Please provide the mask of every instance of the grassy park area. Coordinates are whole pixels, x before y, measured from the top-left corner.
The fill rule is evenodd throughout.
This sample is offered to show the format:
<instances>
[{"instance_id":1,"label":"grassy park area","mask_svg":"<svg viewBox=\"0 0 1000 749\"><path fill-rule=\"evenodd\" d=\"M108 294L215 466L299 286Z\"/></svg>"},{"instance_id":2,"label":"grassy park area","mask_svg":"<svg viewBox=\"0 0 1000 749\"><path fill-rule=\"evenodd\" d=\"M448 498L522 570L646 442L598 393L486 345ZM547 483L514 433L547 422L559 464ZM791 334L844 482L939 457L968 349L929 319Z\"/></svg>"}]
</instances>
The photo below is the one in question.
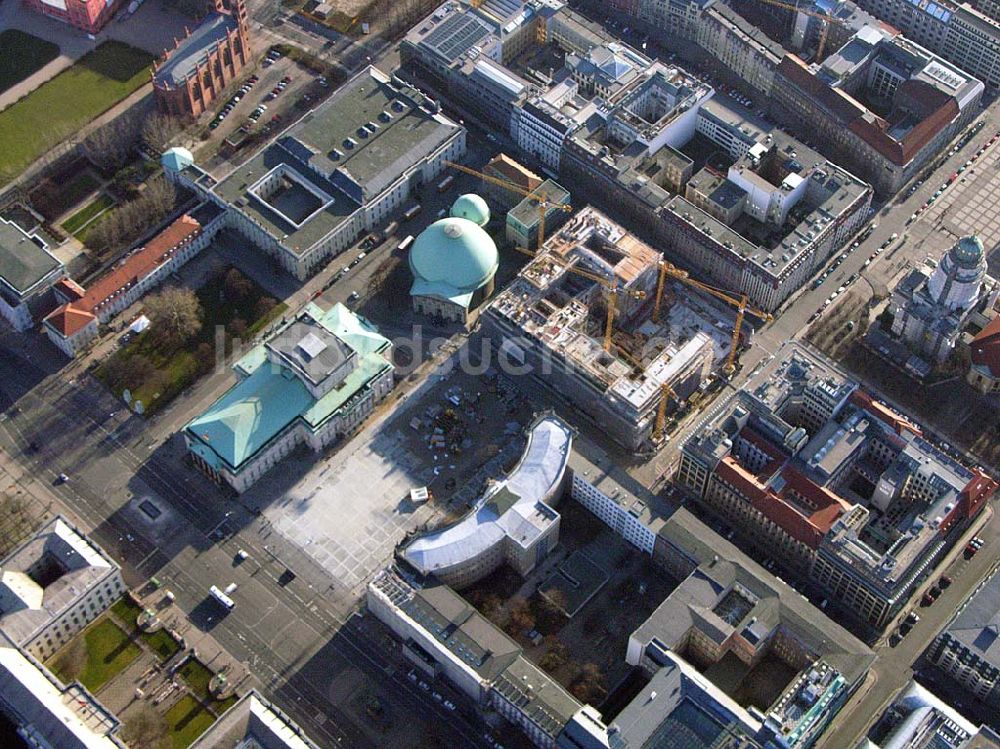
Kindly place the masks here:
<instances>
[{"instance_id":1,"label":"grassy park area","mask_svg":"<svg viewBox=\"0 0 1000 749\"><path fill-rule=\"evenodd\" d=\"M113 206L116 201L105 193L101 193L97 198L72 215L62 224L62 228L68 233L80 238L81 231L95 218L104 211Z\"/></svg>"},{"instance_id":2,"label":"grassy park area","mask_svg":"<svg viewBox=\"0 0 1000 749\"><path fill-rule=\"evenodd\" d=\"M154 58L148 53L117 41L106 41L64 71L0 113L0 141L6 145L0 152L0 183L9 181L52 147L69 136L79 133L82 128L108 109L149 81L149 66Z\"/></svg>"},{"instance_id":3,"label":"grassy park area","mask_svg":"<svg viewBox=\"0 0 1000 749\"><path fill-rule=\"evenodd\" d=\"M7 29L0 33L0 94L31 76L58 56L60 51L58 45L16 29Z\"/></svg>"},{"instance_id":4,"label":"grassy park area","mask_svg":"<svg viewBox=\"0 0 1000 749\"><path fill-rule=\"evenodd\" d=\"M215 719L213 715L203 708L195 698L189 695L185 695L167 711L165 717L169 727L169 736L172 749L185 749L206 730L211 726Z\"/></svg>"},{"instance_id":5,"label":"grassy park area","mask_svg":"<svg viewBox=\"0 0 1000 749\"><path fill-rule=\"evenodd\" d=\"M211 370L216 361L215 338L217 328L225 331L227 355L231 352L233 339L249 338L286 312L287 306L268 296L260 286L237 270L223 269L207 281L196 293L201 311L201 325L198 333L179 346L165 349L157 340L155 330L152 326L114 354L96 371L96 375L118 395L125 386L130 389L134 399L143 402L144 413L151 413L162 408L197 379ZM149 372L139 381L127 381L142 371Z\"/></svg>"},{"instance_id":6,"label":"grassy park area","mask_svg":"<svg viewBox=\"0 0 1000 749\"><path fill-rule=\"evenodd\" d=\"M78 650L79 646L71 641L55 656L51 665L54 672L62 681L71 681L75 678L93 693L125 668L141 654L140 648L130 640L127 634L109 618L103 616L77 637L82 639L83 651ZM71 662L78 658L79 662Z\"/></svg>"}]
</instances>

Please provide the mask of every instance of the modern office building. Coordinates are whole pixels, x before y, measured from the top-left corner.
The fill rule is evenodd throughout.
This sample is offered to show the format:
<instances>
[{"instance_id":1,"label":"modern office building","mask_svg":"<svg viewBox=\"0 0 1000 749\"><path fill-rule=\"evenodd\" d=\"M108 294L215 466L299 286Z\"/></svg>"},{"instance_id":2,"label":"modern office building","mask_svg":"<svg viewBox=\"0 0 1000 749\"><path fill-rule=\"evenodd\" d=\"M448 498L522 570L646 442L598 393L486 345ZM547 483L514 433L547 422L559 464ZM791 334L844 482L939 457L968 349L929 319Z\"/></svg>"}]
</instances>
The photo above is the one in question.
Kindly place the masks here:
<instances>
[{"instance_id":1,"label":"modern office building","mask_svg":"<svg viewBox=\"0 0 1000 749\"><path fill-rule=\"evenodd\" d=\"M499 254L493 240L484 228L490 220L490 212L484 200L476 194L459 196L451 210L451 215L434 222L418 235L408 253L408 260L413 279L410 291L411 302L415 312L430 317L463 324L468 327L476 322L480 308L493 292L495 274L499 265Z\"/></svg>"},{"instance_id":2,"label":"modern office building","mask_svg":"<svg viewBox=\"0 0 1000 749\"><path fill-rule=\"evenodd\" d=\"M979 9L967 2L959 3L948 1L921 4L914 4L905 0L856 0L860 6L900 30L910 38L995 88L1000 86L1000 25L997 20L996 3L988 1L980 4Z\"/></svg>"},{"instance_id":3,"label":"modern office building","mask_svg":"<svg viewBox=\"0 0 1000 749\"><path fill-rule=\"evenodd\" d=\"M388 569L380 573L367 587L367 609L389 627L402 642L404 655L422 672L432 677L442 676L476 705L494 710L525 732L539 749L553 749L564 726L575 718L584 706L554 680L524 657L520 646L446 585L434 583L422 586L398 570Z\"/></svg>"},{"instance_id":4,"label":"modern office building","mask_svg":"<svg viewBox=\"0 0 1000 749\"><path fill-rule=\"evenodd\" d=\"M999 745L992 730L984 726L979 729L950 705L918 683L912 681L893 700L886 708L865 739L857 745L856 749L925 749L931 747L935 749L991 749Z\"/></svg>"},{"instance_id":5,"label":"modern office building","mask_svg":"<svg viewBox=\"0 0 1000 749\"><path fill-rule=\"evenodd\" d=\"M541 202L546 202L547 206L544 210L545 234L549 235L558 230L569 216L569 212L559 209L557 205L570 205L570 193L555 181L548 178L536 188L535 197L526 197L509 210L506 217L506 237L515 247L538 250L539 229L543 220Z\"/></svg>"},{"instance_id":6,"label":"modern office building","mask_svg":"<svg viewBox=\"0 0 1000 749\"><path fill-rule=\"evenodd\" d=\"M590 206L572 217L556 234L549 237L539 254L487 308L482 318L485 335L509 365L540 376L544 382L590 413L612 438L634 451L649 440L666 384L674 391L675 405L695 392L711 373L716 355L712 322L683 311L699 300L690 291L688 300L672 292L671 314L685 319L673 326L668 319L655 324L648 318L656 295L661 255ZM602 342L607 330L608 304L616 310L610 350ZM727 315L713 310L707 315Z\"/></svg>"},{"instance_id":7,"label":"modern office building","mask_svg":"<svg viewBox=\"0 0 1000 749\"><path fill-rule=\"evenodd\" d=\"M252 349L233 366L239 381L204 412L187 424L182 432L193 463L216 483L226 483L241 493L303 442L317 452L357 430L394 386L391 344L370 322L338 303L326 311L311 303L298 315L279 328L268 340Z\"/></svg>"},{"instance_id":8,"label":"modern office building","mask_svg":"<svg viewBox=\"0 0 1000 749\"><path fill-rule=\"evenodd\" d=\"M801 595L735 550L731 545L716 536L714 553L699 564L629 638L626 661L652 674L679 661L697 664L702 671L724 659L737 659L750 674L765 660L778 660L794 675L784 684L773 684L776 696L765 709L750 708L738 713L743 730L760 726L756 734L763 746L786 749L811 746L864 678L875 657L870 649L808 603ZM683 554L701 555L698 545L685 542ZM670 534L676 519L671 518L660 532Z\"/></svg>"},{"instance_id":9,"label":"modern office building","mask_svg":"<svg viewBox=\"0 0 1000 749\"><path fill-rule=\"evenodd\" d=\"M967 236L959 239L939 261L928 260L920 267L909 272L893 289L888 308L892 315L891 336L905 344L914 354L934 365L944 362L954 354L961 334L972 325L976 331L985 328L996 314L994 308L1000 293L1000 283L987 274L986 257L982 242L976 236Z\"/></svg>"},{"instance_id":10,"label":"modern office building","mask_svg":"<svg viewBox=\"0 0 1000 749\"><path fill-rule=\"evenodd\" d=\"M949 624L937 637L925 653L929 661L985 704L1000 709L1000 593L1000 574L994 572L959 609Z\"/></svg>"},{"instance_id":11,"label":"modern office building","mask_svg":"<svg viewBox=\"0 0 1000 749\"><path fill-rule=\"evenodd\" d=\"M61 304L43 320L43 327L50 340L71 359L98 335L98 326L104 324L136 302L149 291L161 283L209 244L223 213L212 203L200 211L209 223L205 226L194 216L186 214L177 219L144 245L130 252L84 289L73 281L65 280L54 286L55 295Z\"/></svg>"},{"instance_id":12,"label":"modern office building","mask_svg":"<svg viewBox=\"0 0 1000 749\"><path fill-rule=\"evenodd\" d=\"M432 575L442 582L455 588L465 587L484 577L505 563L524 577L558 544L560 516L555 507L561 499L566 485L566 470L573 439L573 430L555 415L544 415L535 419L527 431L527 443L519 461L505 477L490 484L466 516L452 524L406 541L397 555L424 576Z\"/></svg>"},{"instance_id":13,"label":"modern office building","mask_svg":"<svg viewBox=\"0 0 1000 749\"><path fill-rule=\"evenodd\" d=\"M116 716L107 710L87 689L77 682L65 686L57 679L33 656L20 648L5 634L0 634L0 711L16 726L18 734L28 747L43 747L47 749L126 749L126 744L117 736L121 724Z\"/></svg>"},{"instance_id":14,"label":"modern office building","mask_svg":"<svg viewBox=\"0 0 1000 749\"><path fill-rule=\"evenodd\" d=\"M166 168L166 175L206 199L216 202L227 212L224 224L273 257L283 269L303 281L352 244L362 233L388 223L393 215L404 210L414 190L433 181L449 161L458 161L465 151L465 129L441 114L438 104L402 81L371 67L357 73L319 106L301 118L254 155L219 180L186 159L177 160L176 168Z\"/></svg>"},{"instance_id":15,"label":"modern office building","mask_svg":"<svg viewBox=\"0 0 1000 749\"><path fill-rule=\"evenodd\" d=\"M30 328L38 316L50 306L53 300L50 291L54 284L65 276L65 267L48 249L46 242L35 233L29 234L15 223L0 218L0 316L17 331L24 331Z\"/></svg>"},{"instance_id":16,"label":"modern office building","mask_svg":"<svg viewBox=\"0 0 1000 749\"><path fill-rule=\"evenodd\" d=\"M240 74L252 57L248 17L245 0L215 0L215 9L204 18L198 26L154 64L153 83L157 106L164 113L177 116L198 117L213 107L221 94Z\"/></svg>"},{"instance_id":17,"label":"modern office building","mask_svg":"<svg viewBox=\"0 0 1000 749\"><path fill-rule=\"evenodd\" d=\"M118 564L61 516L56 516L0 562L0 631L18 647L37 659L47 659L102 613L124 593L125 587Z\"/></svg>"},{"instance_id":18,"label":"modern office building","mask_svg":"<svg viewBox=\"0 0 1000 749\"><path fill-rule=\"evenodd\" d=\"M319 749L319 745L311 740L297 724L277 706L270 702L254 689L244 695L190 745L190 749Z\"/></svg>"},{"instance_id":19,"label":"modern office building","mask_svg":"<svg viewBox=\"0 0 1000 749\"><path fill-rule=\"evenodd\" d=\"M842 370L797 344L788 344L775 359L726 402L715 408L684 445L676 480L695 494L698 501L732 525L746 541L840 604L843 610L878 628L892 619L968 521L976 516L998 487L980 469L963 466L924 438L919 427L860 389Z\"/></svg>"}]
</instances>

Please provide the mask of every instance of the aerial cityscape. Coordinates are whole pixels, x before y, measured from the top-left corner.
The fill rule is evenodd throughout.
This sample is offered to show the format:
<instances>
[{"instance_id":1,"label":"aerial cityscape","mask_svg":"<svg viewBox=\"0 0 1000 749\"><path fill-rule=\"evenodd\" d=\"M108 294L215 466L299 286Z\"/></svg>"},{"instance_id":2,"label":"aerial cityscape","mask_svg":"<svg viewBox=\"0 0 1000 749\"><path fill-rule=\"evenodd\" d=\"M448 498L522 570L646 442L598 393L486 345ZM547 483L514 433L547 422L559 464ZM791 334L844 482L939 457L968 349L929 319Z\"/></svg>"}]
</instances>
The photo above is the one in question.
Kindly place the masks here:
<instances>
[{"instance_id":1,"label":"aerial cityscape","mask_svg":"<svg viewBox=\"0 0 1000 749\"><path fill-rule=\"evenodd\" d=\"M0 3L0 749L1000 749L1000 3L986 0L9 0Z\"/></svg>"}]
</instances>

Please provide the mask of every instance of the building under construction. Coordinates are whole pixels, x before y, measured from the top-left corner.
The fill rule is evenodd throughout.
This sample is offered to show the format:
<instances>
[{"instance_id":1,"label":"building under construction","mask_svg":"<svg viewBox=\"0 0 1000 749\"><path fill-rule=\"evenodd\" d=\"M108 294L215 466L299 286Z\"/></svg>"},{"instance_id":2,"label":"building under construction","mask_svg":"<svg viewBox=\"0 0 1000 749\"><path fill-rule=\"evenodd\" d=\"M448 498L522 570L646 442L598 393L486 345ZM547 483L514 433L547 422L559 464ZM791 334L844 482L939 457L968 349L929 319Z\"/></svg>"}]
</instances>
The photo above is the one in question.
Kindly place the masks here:
<instances>
[{"instance_id":1,"label":"building under construction","mask_svg":"<svg viewBox=\"0 0 1000 749\"><path fill-rule=\"evenodd\" d=\"M735 312L680 280L664 279L662 255L590 206L573 216L542 248L504 292L491 303L482 317L485 333L499 352L501 368L534 375L588 413L609 435L631 450L640 449L669 415L702 390L715 366L730 361Z\"/></svg>"}]
</instances>

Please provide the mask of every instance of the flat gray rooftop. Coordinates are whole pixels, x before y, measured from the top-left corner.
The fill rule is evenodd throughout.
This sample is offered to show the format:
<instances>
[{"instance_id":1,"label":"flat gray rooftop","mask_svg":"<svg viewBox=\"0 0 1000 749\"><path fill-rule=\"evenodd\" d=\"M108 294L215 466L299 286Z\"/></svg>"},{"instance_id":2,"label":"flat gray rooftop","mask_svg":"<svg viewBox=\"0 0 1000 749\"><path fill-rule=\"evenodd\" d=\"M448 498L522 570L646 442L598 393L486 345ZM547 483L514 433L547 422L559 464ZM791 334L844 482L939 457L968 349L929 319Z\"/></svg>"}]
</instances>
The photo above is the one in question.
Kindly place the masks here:
<instances>
[{"instance_id":1,"label":"flat gray rooftop","mask_svg":"<svg viewBox=\"0 0 1000 749\"><path fill-rule=\"evenodd\" d=\"M338 227L360 207L381 194L411 168L448 142L461 128L441 114L432 112L422 92L401 82L397 83L374 68L365 69L339 88L327 101L301 118L255 155L233 170L213 188L217 195L255 220L293 254L303 254ZM249 188L273 168L283 164L294 170L298 176L332 198L332 203L297 227L250 193Z\"/></svg>"},{"instance_id":2,"label":"flat gray rooftop","mask_svg":"<svg viewBox=\"0 0 1000 749\"><path fill-rule=\"evenodd\" d=\"M59 266L60 262L53 256L25 234L18 226L0 219L0 279L20 295L25 293Z\"/></svg>"}]
</instances>

